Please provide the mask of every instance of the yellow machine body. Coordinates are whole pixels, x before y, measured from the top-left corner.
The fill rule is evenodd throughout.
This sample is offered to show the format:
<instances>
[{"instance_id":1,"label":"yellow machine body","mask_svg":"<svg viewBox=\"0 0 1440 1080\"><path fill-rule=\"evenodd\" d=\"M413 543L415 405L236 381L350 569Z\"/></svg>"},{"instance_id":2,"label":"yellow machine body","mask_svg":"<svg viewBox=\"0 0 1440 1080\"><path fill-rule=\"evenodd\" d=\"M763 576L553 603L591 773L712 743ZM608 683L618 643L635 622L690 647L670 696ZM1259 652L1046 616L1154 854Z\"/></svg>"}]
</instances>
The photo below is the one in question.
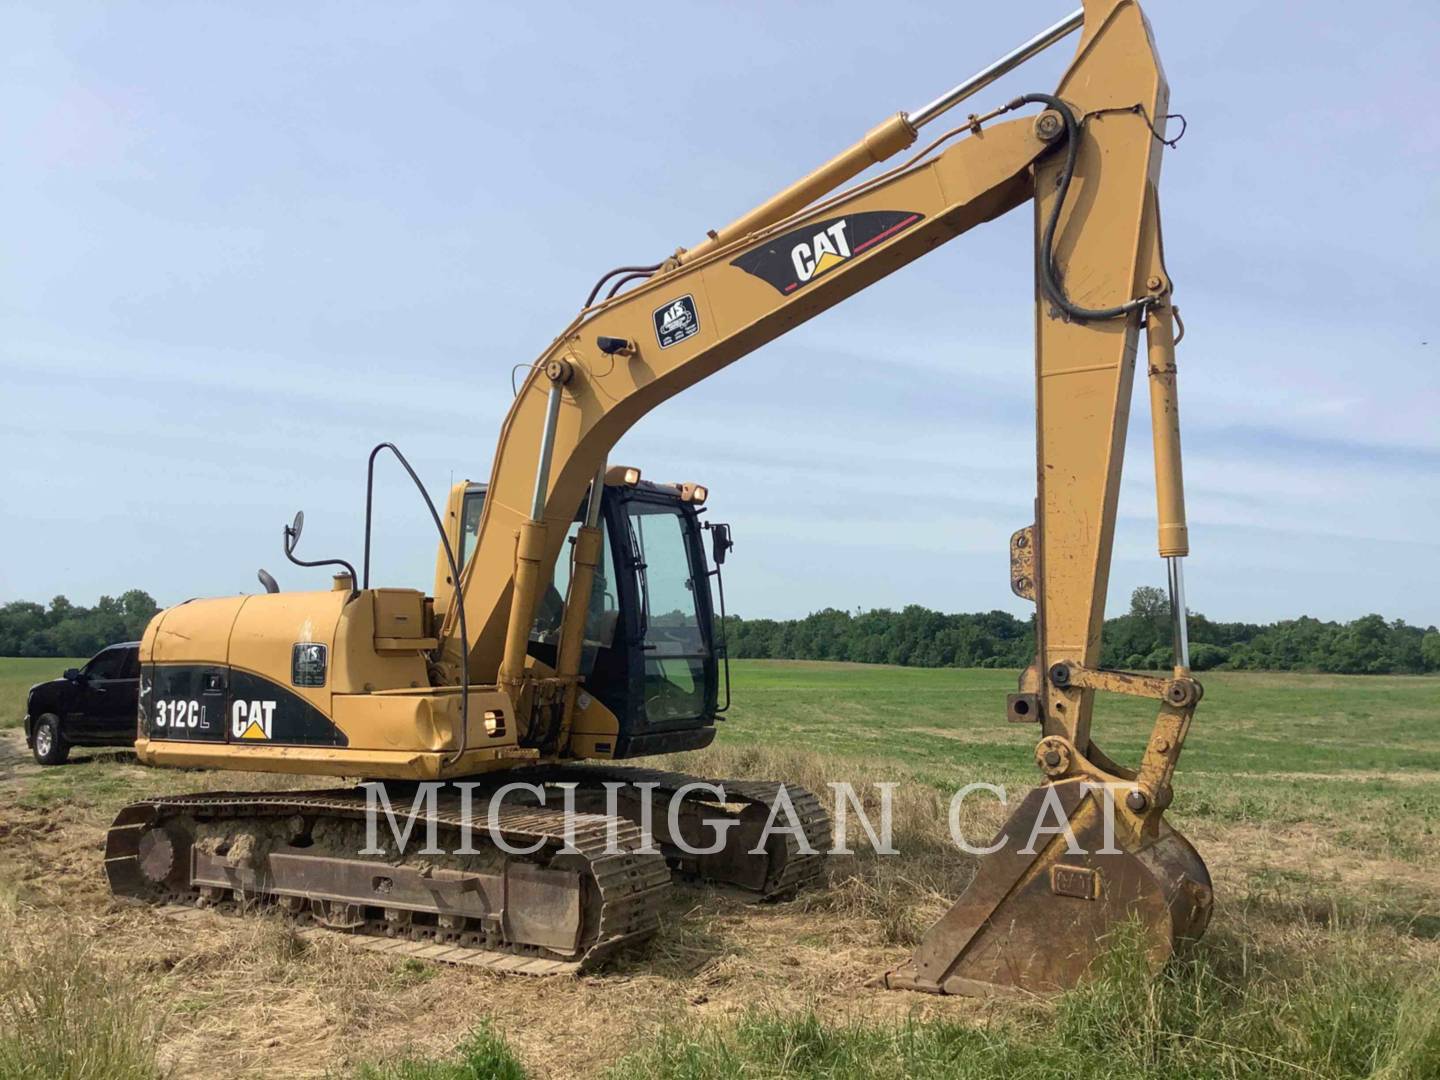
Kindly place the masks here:
<instances>
[{"instance_id":1,"label":"yellow machine body","mask_svg":"<svg viewBox=\"0 0 1440 1080\"><path fill-rule=\"evenodd\" d=\"M1209 883L1198 855L1162 821L1176 761L1200 692L1179 654L1169 679L1099 671L1101 635L1127 423L1141 328L1147 331L1161 551L1173 570L1187 550L1181 475L1171 283L1162 258L1158 188L1169 94L1143 13L1132 0L1087 0L1076 55L1056 89L968 119L909 161L837 194L835 187L914 143L922 117L894 116L824 166L686 252L683 248L633 288L587 306L530 367L502 426L477 521L464 522L466 484L457 485L441 517L460 572L458 582L442 550L434 594L356 587L347 577L335 591L193 601L159 614L146 633L141 656L155 682L142 700L141 759L158 764L420 780L473 775L543 761L607 756L623 723L588 690L581 655L590 636L584 619L605 547L594 504L615 443L652 408L973 227L1026 204L1034 206L1038 276L1035 311L1036 519L1012 540L1012 589L1037 603L1037 654L1009 705L1011 719L1039 723L1040 792L1056 789L1083 832L1099 804L1078 785L1115 785L1122 855L1076 864L1054 843L1027 859L989 857L975 885L890 984L948 993L1005 985L1038 990L1080 979L1110 925L1133 914L1155 931L1157 963L1177 938L1199 933L1209 912ZM1159 713L1142 761L1132 769L1112 763L1091 740L1093 700L1103 690L1155 698ZM571 583L550 664L535 657L529 641L543 595L562 565ZM181 728L155 722L171 700L201 701L207 730L186 706ZM1023 834L1037 810L1030 799L1006 829ZM1013 120L1000 117L1038 100L1046 108ZM203 706L207 692L224 705L218 718Z\"/></svg>"}]
</instances>

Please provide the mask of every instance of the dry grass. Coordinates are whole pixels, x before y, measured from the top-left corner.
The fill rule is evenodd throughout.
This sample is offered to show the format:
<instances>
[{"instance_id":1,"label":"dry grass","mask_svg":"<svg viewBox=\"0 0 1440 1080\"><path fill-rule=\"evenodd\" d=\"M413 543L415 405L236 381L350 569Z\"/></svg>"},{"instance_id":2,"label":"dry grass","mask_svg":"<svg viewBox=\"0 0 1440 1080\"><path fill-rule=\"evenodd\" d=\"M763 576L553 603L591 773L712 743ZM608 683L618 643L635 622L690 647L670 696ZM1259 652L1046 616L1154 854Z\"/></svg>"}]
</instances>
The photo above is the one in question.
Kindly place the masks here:
<instances>
[{"instance_id":1,"label":"dry grass","mask_svg":"<svg viewBox=\"0 0 1440 1080\"><path fill-rule=\"evenodd\" d=\"M0 969L6 972L0 999L0 1076L15 1080L137 1080L158 1075L158 1026L155 1016L143 1005L133 973L109 955L102 942L61 916L33 929L33 934L7 933L0 948ZM13 893L5 900L3 917L8 931L20 928Z\"/></svg>"},{"instance_id":2,"label":"dry grass","mask_svg":"<svg viewBox=\"0 0 1440 1080\"><path fill-rule=\"evenodd\" d=\"M1433 859L1360 846L1347 839L1348 820L1265 820L1274 804L1261 777L1235 797L1255 795L1260 811L1195 816L1182 824L1215 871L1220 913L1204 946L1153 998L1086 996L1062 1003L990 1003L881 992L866 983L904 960L920 933L968 883L975 863L947 842L947 795L906 759L822 754L793 745L733 737L704 752L653 763L713 776L782 778L822 792L831 781L849 781L875 812L878 782L895 781L894 858L868 854L860 828L850 830L857 854L829 860L829 886L791 903L755 905L688 886L675 888L656 941L601 972L574 979L520 980L356 952L339 939L299 940L280 920L209 915L185 924L111 900L100 870L103 832L118 805L145 793L324 784L308 778L143 769L125 754L77 752L78 765L45 771L28 764L15 732L0 732L0 1013L0 1043L50 1075L88 1076L82 1065L104 1047L135 1076L491 1076L510 1051L532 1076L726 1076L965 1075L1001 1075L1089 1075L1080 1057L1046 1056L1061 1039L1126 1064L1116 1075L1316 1075L1420 1079L1435 1059L1437 997L1424 975L1440 968L1440 873ZM1426 822L1419 785L1400 785L1373 809L1373 829L1422 830ZM74 1068L43 1049L56 1015L96 1019L95 1032L68 1033ZM967 803L961 825L976 839L988 838L1004 817L996 802L980 797ZM1236 1043L1201 1060L1195 1039ZM57 987L50 998L26 998L26 987ZM1304 1068L1264 1065L1264 1052ZM0 1076L26 1075L0 1058Z\"/></svg>"},{"instance_id":3,"label":"dry grass","mask_svg":"<svg viewBox=\"0 0 1440 1080\"><path fill-rule=\"evenodd\" d=\"M907 855L887 860L864 854L833 860L832 887L795 903L757 904L692 887L675 888L657 940L603 972L572 980L517 981L463 969L390 960L347 947L341 939L300 942L276 919L237 920L216 914L190 925L110 900L101 872L101 839L116 806L142 793L250 786L261 776L146 770L120 754L104 754L63 770L36 770L21 764L12 783L0 789L0 856L13 902L0 915L0 935L9 940L43 940L43 926L63 911L68 934L105 952L112 962L106 974L160 1011L158 1064L174 1076L254 1076L282 1068L286 1075L317 1076L352 1071L362 1063L448 1053L481 1021L492 1023L537 1076L567 1076L592 1072L624 1056L644 1034L691 1016L725 1023L755 1006L782 1011L809 1002L828 1018L849 1016L857 994L873 1016L969 1012L974 1004L880 993L864 986L875 974L903 960L917 933L971 873L967 862L939 839L944 837L944 805L934 793L903 787L896 792L895 842ZM712 752L694 766L717 776L782 776L822 792L830 779L847 780L872 796L865 809L874 814L873 782L903 779L902 772L848 768L833 774L821 756L785 749ZM565 1038L536 1017L565 1016ZM271 778L272 783L307 787L314 778ZM107 794L96 797L92 781L104 779ZM995 827L977 823L977 836Z\"/></svg>"},{"instance_id":4,"label":"dry grass","mask_svg":"<svg viewBox=\"0 0 1440 1080\"><path fill-rule=\"evenodd\" d=\"M913 783L904 768L891 761L873 763L829 758L812 751L746 744L714 747L698 754L684 755L671 767L739 779L780 777L824 795L827 805L838 806L839 794L831 794L830 784L847 783L860 801L860 810L879 829L885 785L890 784L891 845L899 854L881 857L874 852L853 805L848 810L847 846L856 854L834 856L827 860L827 885L798 899L800 910L831 922L835 939L849 946L872 944L911 947L975 875L978 860L957 849L949 839L948 796L929 786ZM963 834L983 844L1003 823L1004 811L996 801L981 796L964 802L960 822Z\"/></svg>"}]
</instances>

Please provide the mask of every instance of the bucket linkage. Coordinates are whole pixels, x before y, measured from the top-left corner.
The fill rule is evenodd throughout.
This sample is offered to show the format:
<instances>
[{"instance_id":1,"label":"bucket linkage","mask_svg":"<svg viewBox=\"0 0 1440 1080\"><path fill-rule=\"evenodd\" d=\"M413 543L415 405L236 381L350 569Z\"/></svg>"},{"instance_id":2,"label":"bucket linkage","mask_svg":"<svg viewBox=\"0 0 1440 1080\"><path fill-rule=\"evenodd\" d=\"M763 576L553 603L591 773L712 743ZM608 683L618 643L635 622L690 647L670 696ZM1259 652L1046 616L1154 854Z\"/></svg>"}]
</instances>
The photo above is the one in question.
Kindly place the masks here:
<instances>
[{"instance_id":1,"label":"bucket linkage","mask_svg":"<svg viewBox=\"0 0 1440 1080\"><path fill-rule=\"evenodd\" d=\"M1161 707L1139 769L1126 769L1109 760L1088 740L1083 755L1057 724L1036 746L1036 760L1047 780L1029 792L985 849L977 875L958 901L925 935L909 962L883 976L885 986L944 994L983 995L1009 991L1052 993L1082 983L1124 925L1136 925L1152 972L1162 967L1180 941L1201 936L1212 910L1212 886L1206 866L1193 846L1162 818L1172 796L1171 776L1202 687L1182 668L1170 679L1057 664L1047 673L1052 687L1065 692L1103 690L1159 698ZM1011 718L1031 720L1042 713L1038 693L1022 693L1010 697ZM1033 668L1024 681L1034 684Z\"/></svg>"}]
</instances>

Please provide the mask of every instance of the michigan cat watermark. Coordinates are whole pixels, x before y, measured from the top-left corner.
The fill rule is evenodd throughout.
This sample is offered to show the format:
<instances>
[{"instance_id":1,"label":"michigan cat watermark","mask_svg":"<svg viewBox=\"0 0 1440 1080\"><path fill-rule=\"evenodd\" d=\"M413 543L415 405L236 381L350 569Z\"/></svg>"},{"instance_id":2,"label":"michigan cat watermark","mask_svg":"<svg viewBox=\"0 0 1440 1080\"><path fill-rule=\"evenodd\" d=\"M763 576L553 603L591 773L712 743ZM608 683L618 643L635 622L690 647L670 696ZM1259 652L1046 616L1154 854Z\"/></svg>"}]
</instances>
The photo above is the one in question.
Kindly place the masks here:
<instances>
[{"instance_id":1,"label":"michigan cat watermark","mask_svg":"<svg viewBox=\"0 0 1440 1080\"><path fill-rule=\"evenodd\" d=\"M534 855L554 841L546 836L521 844L506 823L506 814L539 808L558 812L565 852L577 851L577 831L605 825L605 854L662 853L667 846L693 858L724 852L732 831L742 825L742 817L723 810L736 801L723 783L695 780L663 792L655 781L604 781L604 810L581 810L575 782L557 781L544 784L516 781L497 786L479 781L457 782L435 781L403 786L410 805L397 808L384 781L366 781L366 842L360 856L386 856L392 852L381 840L393 841L395 853L403 854L422 838L421 855L478 855L477 836L508 856ZM748 854L765 855L776 838L786 839L800 855L852 855L851 834L857 826L871 850L883 856L900 854L894 843L894 782L874 782L871 810L853 784L839 780L827 784L831 794L829 848L818 849L788 787L778 784ZM1038 844L1062 836L1069 855L1120 854L1115 842L1116 798L1136 789L1133 784L1080 781L1081 792L1094 796L1102 814L1102 845L1090 853L1080 844L1057 785L1043 785L1043 798L1019 853L1033 856ZM979 857L1002 851L1014 838L1005 828L985 843L977 843L964 829L962 820L967 801L983 794L1008 808L1009 798L1006 786L979 781L960 786L949 800L947 819L950 839L958 849ZM440 844L441 827L458 834L458 842L446 848Z\"/></svg>"}]
</instances>

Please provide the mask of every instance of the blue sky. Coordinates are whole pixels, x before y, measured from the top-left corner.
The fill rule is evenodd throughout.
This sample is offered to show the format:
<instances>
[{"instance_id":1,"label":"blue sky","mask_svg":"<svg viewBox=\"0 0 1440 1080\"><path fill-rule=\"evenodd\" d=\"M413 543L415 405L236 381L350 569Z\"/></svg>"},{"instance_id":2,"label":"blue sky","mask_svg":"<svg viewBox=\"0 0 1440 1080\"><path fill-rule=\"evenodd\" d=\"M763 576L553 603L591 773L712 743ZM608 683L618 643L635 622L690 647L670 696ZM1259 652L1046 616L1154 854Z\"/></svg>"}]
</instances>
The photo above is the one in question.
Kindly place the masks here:
<instances>
[{"instance_id":1,"label":"blue sky","mask_svg":"<svg viewBox=\"0 0 1440 1080\"><path fill-rule=\"evenodd\" d=\"M359 558L365 454L381 438L400 443L438 498L453 477L485 478L515 364L529 363L573 315L597 275L616 264L653 261L725 223L900 109L914 108L1068 11L1064 1L1022 4L638 5L9 3L0 18L5 258L0 264L0 479L0 600L147 589L163 602L255 589L254 567L267 565L286 588L325 587L323 572L288 567L279 551L280 525L303 506L308 555ZM1440 237L1440 10L1434 3L1197 5L1169 1L1147 7L1187 138L1165 157L1163 187L1167 255L1189 334L1179 355L1193 555L1187 566L1191 608L1220 618L1353 617L1373 610L1423 624L1440 621L1440 335L1432 286ZM1006 538L1032 518L1030 215L1018 211L949 245L658 409L615 452L656 479L698 479L712 487L712 515L733 522L737 545L726 574L732 612L794 616L825 605L1027 610L1008 592ZM1147 409L1136 398L1112 580L1112 606L1164 574L1155 552ZM380 486L375 565L379 583L429 588L434 530L398 468ZM1064 44L980 95L966 110L1053 86L1071 48Z\"/></svg>"}]
</instances>

